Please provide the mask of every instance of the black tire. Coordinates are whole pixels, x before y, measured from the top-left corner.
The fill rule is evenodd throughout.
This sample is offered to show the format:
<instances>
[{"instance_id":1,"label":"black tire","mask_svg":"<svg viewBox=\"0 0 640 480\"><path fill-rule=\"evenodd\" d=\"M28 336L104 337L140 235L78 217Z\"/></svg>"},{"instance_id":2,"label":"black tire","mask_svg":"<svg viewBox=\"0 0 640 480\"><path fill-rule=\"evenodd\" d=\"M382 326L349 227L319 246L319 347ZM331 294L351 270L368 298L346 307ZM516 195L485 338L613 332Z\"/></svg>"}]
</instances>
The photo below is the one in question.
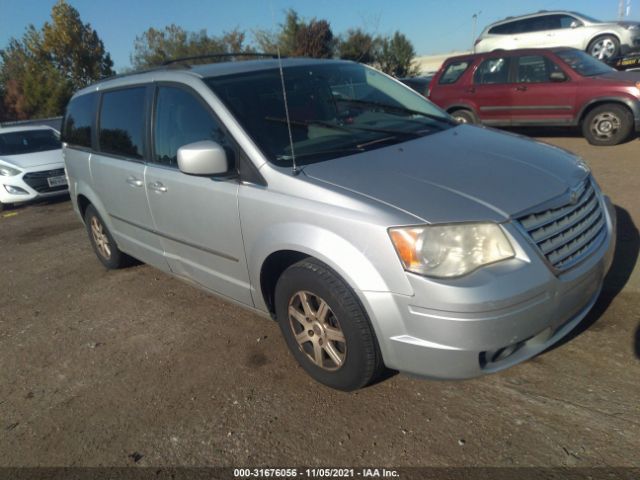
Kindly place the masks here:
<instances>
[{"instance_id":1,"label":"black tire","mask_svg":"<svg viewBox=\"0 0 640 480\"><path fill-rule=\"evenodd\" d=\"M477 124L478 122L473 112L469 110L465 109L458 109L451 112L450 114L458 123L465 124Z\"/></svg>"},{"instance_id":2,"label":"black tire","mask_svg":"<svg viewBox=\"0 0 640 480\"><path fill-rule=\"evenodd\" d=\"M115 241L99 214L93 206L89 205L86 209L84 217L86 229L93 249L100 262L108 269L116 269L131 265L134 261L132 258L119 250ZM99 245L97 232L95 236L92 230L93 226L98 226L108 245L107 251Z\"/></svg>"},{"instance_id":3,"label":"black tire","mask_svg":"<svg viewBox=\"0 0 640 480\"><path fill-rule=\"evenodd\" d=\"M583 135L590 144L598 146L609 146L616 145L626 140L630 137L634 124L632 112L624 106L610 103L601 105L594 108L585 116L582 122L582 129Z\"/></svg>"},{"instance_id":4,"label":"black tire","mask_svg":"<svg viewBox=\"0 0 640 480\"><path fill-rule=\"evenodd\" d=\"M320 383L339 390L349 391L361 388L375 381L385 369L373 329L363 308L352 290L334 271L324 264L314 259L307 258L289 267L279 278L275 293L275 303L277 319L288 347L298 362L310 376ZM312 320L302 314L307 326L289 316L289 306L300 300L300 293L308 294L308 298L324 300L328 306L327 321L326 326L333 326L343 334L344 341L335 342L326 336L324 329L316 330L315 340L312 341L313 329L318 327L320 315ZM331 360L327 347L344 354L342 364L336 368L337 363ZM324 338L324 347L318 347L325 366L320 366L312 360L317 342L322 344ZM292 324L300 328L300 332L310 338L305 344L297 342ZM314 308L321 302L315 302ZM311 335L305 333L308 328Z\"/></svg>"},{"instance_id":5,"label":"black tire","mask_svg":"<svg viewBox=\"0 0 640 480\"><path fill-rule=\"evenodd\" d=\"M620 55L620 43L616 36L610 35L602 35L593 39L589 44L587 48L587 53L600 60L605 61L612 59Z\"/></svg>"}]
</instances>

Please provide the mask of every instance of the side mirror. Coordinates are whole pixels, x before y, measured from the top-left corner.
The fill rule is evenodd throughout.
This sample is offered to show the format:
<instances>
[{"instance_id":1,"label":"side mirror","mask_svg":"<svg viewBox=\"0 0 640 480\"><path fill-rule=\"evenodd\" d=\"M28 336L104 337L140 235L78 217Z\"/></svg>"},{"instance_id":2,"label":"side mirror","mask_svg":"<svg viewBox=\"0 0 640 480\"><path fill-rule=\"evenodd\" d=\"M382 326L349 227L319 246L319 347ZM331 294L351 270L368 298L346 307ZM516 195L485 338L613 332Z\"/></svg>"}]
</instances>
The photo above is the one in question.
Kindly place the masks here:
<instances>
[{"instance_id":1,"label":"side mirror","mask_svg":"<svg viewBox=\"0 0 640 480\"><path fill-rule=\"evenodd\" d=\"M567 80L565 73L560 71L556 71L551 73L549 78L551 82L563 82Z\"/></svg>"},{"instance_id":2,"label":"side mirror","mask_svg":"<svg viewBox=\"0 0 640 480\"><path fill-rule=\"evenodd\" d=\"M224 174L228 172L229 167L226 153L223 147L217 143L212 141L206 140L185 145L179 148L177 154L177 161L179 169L184 173L194 175L203 175L207 176Z\"/></svg>"},{"instance_id":3,"label":"side mirror","mask_svg":"<svg viewBox=\"0 0 640 480\"><path fill-rule=\"evenodd\" d=\"M582 26L583 24L580 22L576 20L575 20L570 23L570 28L574 29Z\"/></svg>"}]
</instances>

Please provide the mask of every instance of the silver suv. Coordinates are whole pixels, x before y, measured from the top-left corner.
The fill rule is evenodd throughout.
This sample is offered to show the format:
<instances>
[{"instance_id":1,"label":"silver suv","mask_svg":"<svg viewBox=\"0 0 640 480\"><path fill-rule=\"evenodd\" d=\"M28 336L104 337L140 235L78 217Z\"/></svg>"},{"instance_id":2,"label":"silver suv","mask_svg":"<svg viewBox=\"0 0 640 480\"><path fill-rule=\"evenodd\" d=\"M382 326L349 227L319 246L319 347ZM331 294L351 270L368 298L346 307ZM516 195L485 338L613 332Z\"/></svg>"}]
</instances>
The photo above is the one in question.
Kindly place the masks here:
<instances>
[{"instance_id":1,"label":"silver suv","mask_svg":"<svg viewBox=\"0 0 640 480\"><path fill-rule=\"evenodd\" d=\"M233 62L157 70L107 80L76 93L68 106L63 129L64 153L74 208L84 222L97 257L108 268L118 268L138 259L267 317L276 318L293 356L314 379L337 389L350 390L372 383L386 367L430 378L462 379L498 371L534 356L562 338L582 320L597 298L614 249L614 211L581 160L564 150L481 127L461 125L410 88L373 69L352 62L288 59Z\"/></svg>"},{"instance_id":2,"label":"silver suv","mask_svg":"<svg viewBox=\"0 0 640 480\"><path fill-rule=\"evenodd\" d=\"M478 53L502 49L509 50L527 48L571 47L585 51L597 58L607 60L634 50L640 50L640 22L604 22L572 11L542 11L534 14L508 18L490 25L484 30L476 41L474 51Z\"/></svg>"}]
</instances>

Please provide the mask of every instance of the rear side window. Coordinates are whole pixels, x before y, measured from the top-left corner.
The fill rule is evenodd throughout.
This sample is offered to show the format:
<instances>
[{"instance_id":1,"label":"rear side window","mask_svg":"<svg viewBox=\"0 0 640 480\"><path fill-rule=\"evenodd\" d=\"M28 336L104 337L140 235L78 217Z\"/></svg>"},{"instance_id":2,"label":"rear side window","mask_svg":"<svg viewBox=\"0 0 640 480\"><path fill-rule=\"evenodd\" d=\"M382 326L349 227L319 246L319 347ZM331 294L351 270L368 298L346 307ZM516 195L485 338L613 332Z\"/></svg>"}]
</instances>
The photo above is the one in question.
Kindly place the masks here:
<instances>
[{"instance_id":1,"label":"rear side window","mask_svg":"<svg viewBox=\"0 0 640 480\"><path fill-rule=\"evenodd\" d=\"M438 82L440 84L452 84L458 81L459 79L469 66L469 62L465 60L466 61L461 61L453 62L447 65L443 73Z\"/></svg>"},{"instance_id":2,"label":"rear side window","mask_svg":"<svg viewBox=\"0 0 640 480\"><path fill-rule=\"evenodd\" d=\"M182 146L199 141L210 140L230 149L231 145L227 136L221 128L217 121L204 104L192 94L182 88L161 86L158 91L156 103L154 127L155 162L170 166L177 166L177 150Z\"/></svg>"},{"instance_id":3,"label":"rear side window","mask_svg":"<svg viewBox=\"0 0 640 480\"><path fill-rule=\"evenodd\" d=\"M501 57L499 58L492 58L484 60L479 66L474 75L474 83L479 84L499 84L508 82L510 58L506 57Z\"/></svg>"},{"instance_id":4,"label":"rear side window","mask_svg":"<svg viewBox=\"0 0 640 480\"><path fill-rule=\"evenodd\" d=\"M67 107L65 118L63 123L62 140L71 146L78 146L87 148L91 148L93 127L96 111L98 95L94 93L83 95L72 99Z\"/></svg>"},{"instance_id":5,"label":"rear side window","mask_svg":"<svg viewBox=\"0 0 640 480\"><path fill-rule=\"evenodd\" d=\"M546 57L538 55L531 55L527 56L522 56L517 58L516 79L516 83L538 83L549 82L551 73L557 71L561 71L557 65L546 58Z\"/></svg>"},{"instance_id":6,"label":"rear side window","mask_svg":"<svg viewBox=\"0 0 640 480\"><path fill-rule=\"evenodd\" d=\"M488 32L490 34L499 34L503 35L506 34L510 34L514 32L514 24L517 22L511 22L503 24L502 24L491 28Z\"/></svg>"},{"instance_id":7,"label":"rear side window","mask_svg":"<svg viewBox=\"0 0 640 480\"><path fill-rule=\"evenodd\" d=\"M136 159L142 159L144 150L145 110L146 87L136 87L106 92L102 96L102 100L99 123L99 147L100 151Z\"/></svg>"}]
</instances>

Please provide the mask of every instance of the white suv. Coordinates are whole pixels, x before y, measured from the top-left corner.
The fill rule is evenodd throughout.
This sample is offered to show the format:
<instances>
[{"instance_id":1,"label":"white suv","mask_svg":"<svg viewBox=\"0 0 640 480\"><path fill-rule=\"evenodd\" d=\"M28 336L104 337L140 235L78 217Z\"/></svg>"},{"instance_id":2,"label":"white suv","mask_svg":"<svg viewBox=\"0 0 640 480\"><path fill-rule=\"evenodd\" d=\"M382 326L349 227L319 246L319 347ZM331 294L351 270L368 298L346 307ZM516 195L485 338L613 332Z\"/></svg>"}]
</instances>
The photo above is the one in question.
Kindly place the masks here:
<instances>
[{"instance_id":1,"label":"white suv","mask_svg":"<svg viewBox=\"0 0 640 480\"><path fill-rule=\"evenodd\" d=\"M476 53L487 52L499 49L509 50L527 48L571 47L586 51L600 60L607 60L640 48L640 22L603 22L578 13L566 11L541 12L517 17L509 17L486 27L476 41L474 47Z\"/></svg>"}]
</instances>

